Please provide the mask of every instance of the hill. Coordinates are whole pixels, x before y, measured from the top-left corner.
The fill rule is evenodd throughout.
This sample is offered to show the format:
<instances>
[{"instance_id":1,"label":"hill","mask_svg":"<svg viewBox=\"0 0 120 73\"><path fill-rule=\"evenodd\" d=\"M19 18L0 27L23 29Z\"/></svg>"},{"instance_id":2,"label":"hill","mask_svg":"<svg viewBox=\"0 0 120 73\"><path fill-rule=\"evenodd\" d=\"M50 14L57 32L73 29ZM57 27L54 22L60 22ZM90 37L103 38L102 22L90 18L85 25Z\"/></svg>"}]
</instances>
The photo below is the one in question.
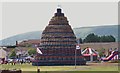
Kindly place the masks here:
<instances>
[{"instance_id":1,"label":"hill","mask_svg":"<svg viewBox=\"0 0 120 73\"><path fill-rule=\"evenodd\" d=\"M118 25L108 25L110 26L106 25L108 26L100 26L86 27L74 28L73 30L77 38L83 38L84 39L88 34L93 33L94 33L100 36L103 35L113 35L116 39L117 41L118 37ZM2 40L0 40L0 45L14 45L15 43L15 41L20 41L30 39L40 39L42 31L32 31L34 32L29 32L21 34L16 35Z\"/></svg>"},{"instance_id":2,"label":"hill","mask_svg":"<svg viewBox=\"0 0 120 73\"><path fill-rule=\"evenodd\" d=\"M76 36L76 37L81 38L79 37L84 38L89 34L92 33L94 33L100 36L105 35L111 35L115 37L117 41L118 37L118 25L108 25L110 26L106 25L108 26L97 26L89 27L85 27L77 28L73 29Z\"/></svg>"}]
</instances>

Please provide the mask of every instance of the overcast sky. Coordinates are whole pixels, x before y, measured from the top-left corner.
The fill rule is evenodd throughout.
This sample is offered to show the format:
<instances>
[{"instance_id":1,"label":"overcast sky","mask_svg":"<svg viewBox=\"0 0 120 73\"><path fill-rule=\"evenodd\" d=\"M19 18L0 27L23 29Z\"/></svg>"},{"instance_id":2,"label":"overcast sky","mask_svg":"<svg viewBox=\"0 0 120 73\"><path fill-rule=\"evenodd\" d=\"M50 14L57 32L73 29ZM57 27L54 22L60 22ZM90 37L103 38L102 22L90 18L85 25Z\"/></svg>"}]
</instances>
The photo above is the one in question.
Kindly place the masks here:
<instances>
[{"instance_id":1,"label":"overcast sky","mask_svg":"<svg viewBox=\"0 0 120 73\"><path fill-rule=\"evenodd\" d=\"M44 30L47 25L48 25L49 21L52 17L56 11L57 5L61 5L61 7L66 17L68 18L69 22L69 23L72 27L73 28L83 27L92 26L111 25L119 24L118 23L118 9L117 2L71 2L65 3L66 2L57 3L53 2L55 3L49 2L4 2L2 5L2 37L0 37L0 39L6 38L14 35L28 32L35 31Z\"/></svg>"}]
</instances>

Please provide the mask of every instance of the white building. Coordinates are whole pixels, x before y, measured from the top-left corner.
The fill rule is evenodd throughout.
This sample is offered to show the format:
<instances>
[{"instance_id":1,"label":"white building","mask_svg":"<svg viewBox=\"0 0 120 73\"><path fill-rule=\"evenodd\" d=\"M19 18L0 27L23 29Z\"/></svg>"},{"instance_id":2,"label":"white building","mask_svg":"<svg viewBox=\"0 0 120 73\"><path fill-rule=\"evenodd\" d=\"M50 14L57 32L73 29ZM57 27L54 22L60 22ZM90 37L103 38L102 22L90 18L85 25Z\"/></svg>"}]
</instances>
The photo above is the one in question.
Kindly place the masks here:
<instances>
[{"instance_id":1,"label":"white building","mask_svg":"<svg viewBox=\"0 0 120 73\"><path fill-rule=\"evenodd\" d=\"M0 59L5 58L6 60L7 56L7 53L4 49L0 47Z\"/></svg>"}]
</instances>

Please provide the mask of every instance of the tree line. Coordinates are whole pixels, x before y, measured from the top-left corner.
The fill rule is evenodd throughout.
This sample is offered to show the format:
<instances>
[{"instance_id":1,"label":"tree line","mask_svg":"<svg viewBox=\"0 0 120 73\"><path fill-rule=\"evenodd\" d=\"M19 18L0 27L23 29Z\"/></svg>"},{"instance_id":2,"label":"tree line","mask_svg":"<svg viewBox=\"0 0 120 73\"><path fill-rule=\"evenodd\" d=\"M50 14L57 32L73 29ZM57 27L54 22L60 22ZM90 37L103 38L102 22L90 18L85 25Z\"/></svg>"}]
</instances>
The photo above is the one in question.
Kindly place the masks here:
<instances>
[{"instance_id":1,"label":"tree line","mask_svg":"<svg viewBox=\"0 0 120 73\"><path fill-rule=\"evenodd\" d=\"M91 33L87 35L88 36L84 38L86 39L79 38L79 42L82 43L91 43L104 42L115 42L116 41L115 37L111 35L107 35L99 36L93 33Z\"/></svg>"}]
</instances>

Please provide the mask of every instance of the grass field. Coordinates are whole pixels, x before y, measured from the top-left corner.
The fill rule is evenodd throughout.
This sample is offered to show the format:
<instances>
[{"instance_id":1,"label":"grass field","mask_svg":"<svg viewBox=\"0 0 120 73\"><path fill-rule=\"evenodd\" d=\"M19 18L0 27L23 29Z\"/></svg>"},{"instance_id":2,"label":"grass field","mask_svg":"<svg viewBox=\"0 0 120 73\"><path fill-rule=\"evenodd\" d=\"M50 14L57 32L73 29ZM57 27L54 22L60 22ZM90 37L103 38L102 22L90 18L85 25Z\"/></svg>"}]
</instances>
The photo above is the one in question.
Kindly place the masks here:
<instances>
[{"instance_id":1,"label":"grass field","mask_svg":"<svg viewBox=\"0 0 120 73\"><path fill-rule=\"evenodd\" d=\"M75 71L75 73L78 71L118 71L118 64L116 63L88 63L87 65L83 66L76 66L76 68L75 70L75 66L39 66L41 72L42 71L46 72L49 71L65 71L63 72L67 71L72 72L70 71ZM33 66L30 64L24 64L22 65L18 64L14 65L16 66L12 65L2 65L1 68L4 69L11 69L15 68L20 69L23 71L24 71L24 73L28 71L32 71L28 73L32 73L37 71L37 66Z\"/></svg>"}]
</instances>

